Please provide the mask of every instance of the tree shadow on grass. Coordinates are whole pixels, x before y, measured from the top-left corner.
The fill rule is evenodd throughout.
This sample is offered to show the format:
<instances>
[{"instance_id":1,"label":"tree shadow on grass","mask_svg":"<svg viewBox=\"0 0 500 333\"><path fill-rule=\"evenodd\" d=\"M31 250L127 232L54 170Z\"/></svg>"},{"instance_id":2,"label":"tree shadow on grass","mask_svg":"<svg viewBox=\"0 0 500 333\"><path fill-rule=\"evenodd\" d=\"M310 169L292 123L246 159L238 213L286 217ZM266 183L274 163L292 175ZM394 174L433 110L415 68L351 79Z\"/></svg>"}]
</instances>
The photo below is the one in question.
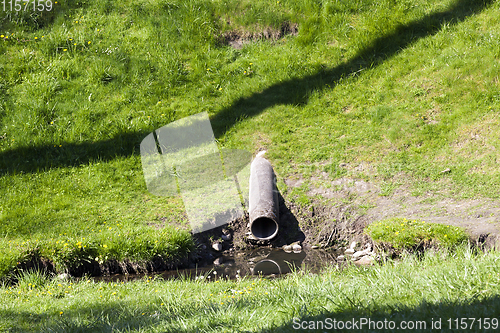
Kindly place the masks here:
<instances>
[{"instance_id":1,"label":"tree shadow on grass","mask_svg":"<svg viewBox=\"0 0 500 333\"><path fill-rule=\"evenodd\" d=\"M143 131L138 132L124 133L113 138L97 142L65 143L61 145L50 145L26 147L21 147L5 151L0 153L0 176L10 173L32 173L54 168L63 167L77 166L98 160L103 161L109 161L121 157L135 155L140 155L140 151L139 147L140 143L149 132Z\"/></svg>"},{"instance_id":2,"label":"tree shadow on grass","mask_svg":"<svg viewBox=\"0 0 500 333\"><path fill-rule=\"evenodd\" d=\"M444 300L436 303L432 303L424 301L413 307L398 305L379 306L374 304L368 308L345 297L350 309L337 312L330 312L326 311L320 315L313 316L306 313L298 313L295 318L282 325L259 331L263 332L295 332L307 330L309 332L323 332L327 331L344 332L358 331L363 332L404 332L408 331L415 332L482 332L495 331L500 328L500 320L497 315L500 311L500 296L495 296L483 299L472 298L457 302L452 302ZM301 311L306 312L308 307L304 306Z\"/></svg>"},{"instance_id":3,"label":"tree shadow on grass","mask_svg":"<svg viewBox=\"0 0 500 333\"><path fill-rule=\"evenodd\" d=\"M242 117L252 117L258 115L268 108L280 104L305 104L311 92L333 87L343 78L355 75L361 71L375 67L396 55L411 44L422 38L437 34L445 24L453 25L461 22L471 16L479 13L491 4L494 0L459 0L448 9L431 14L421 19L399 27L396 31L374 40L372 44L358 53L354 58L340 65L300 79L291 79L271 86L262 91L237 101L231 106L218 112L211 120L215 136L220 137L236 123ZM128 156L138 153L138 148L141 141L148 133L144 132L133 132L119 135L114 138L94 143L68 143L58 147L48 145L37 147L22 147L9 150L0 153L0 176L9 173L29 173L52 168L73 166L87 163L93 160L100 160L107 161L122 156Z\"/></svg>"},{"instance_id":4,"label":"tree shadow on grass","mask_svg":"<svg viewBox=\"0 0 500 333\"><path fill-rule=\"evenodd\" d=\"M291 79L271 86L248 97L239 99L231 106L217 113L212 120L212 124L216 137L220 137L233 126L241 117L252 117L258 115L266 109L281 104L306 104L312 91L320 91L326 88L330 89L337 84L344 78L357 75L361 71L377 67L406 48L420 39L434 35L439 32L445 24L455 25L474 15L478 14L491 4L494 0L459 0L446 10L433 13L421 19L399 27L393 32L374 40L371 45L362 50L353 58L342 64L299 79Z\"/></svg>"}]
</instances>

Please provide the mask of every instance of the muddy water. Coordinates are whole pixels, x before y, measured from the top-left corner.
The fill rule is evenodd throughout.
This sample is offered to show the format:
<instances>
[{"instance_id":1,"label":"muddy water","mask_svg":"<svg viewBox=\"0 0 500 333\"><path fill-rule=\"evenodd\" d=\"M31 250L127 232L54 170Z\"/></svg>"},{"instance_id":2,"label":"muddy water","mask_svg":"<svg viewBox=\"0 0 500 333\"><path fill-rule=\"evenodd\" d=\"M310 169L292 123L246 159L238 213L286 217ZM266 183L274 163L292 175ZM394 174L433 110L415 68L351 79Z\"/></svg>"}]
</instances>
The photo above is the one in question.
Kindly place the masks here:
<instances>
[{"instance_id":1,"label":"muddy water","mask_svg":"<svg viewBox=\"0 0 500 333\"><path fill-rule=\"evenodd\" d=\"M283 251L283 249L259 248L249 251L237 252L233 254L224 255L216 259L213 264L197 268L167 271L156 273L153 275L167 279L198 279L215 280L220 278L235 279L246 276L254 276L277 277L281 276L296 270L306 270L312 273L318 273L322 268L337 264L336 257L341 254L339 251L327 250L308 250L297 253ZM115 275L111 276L94 278L97 281L130 281L143 278L145 275Z\"/></svg>"}]
</instances>

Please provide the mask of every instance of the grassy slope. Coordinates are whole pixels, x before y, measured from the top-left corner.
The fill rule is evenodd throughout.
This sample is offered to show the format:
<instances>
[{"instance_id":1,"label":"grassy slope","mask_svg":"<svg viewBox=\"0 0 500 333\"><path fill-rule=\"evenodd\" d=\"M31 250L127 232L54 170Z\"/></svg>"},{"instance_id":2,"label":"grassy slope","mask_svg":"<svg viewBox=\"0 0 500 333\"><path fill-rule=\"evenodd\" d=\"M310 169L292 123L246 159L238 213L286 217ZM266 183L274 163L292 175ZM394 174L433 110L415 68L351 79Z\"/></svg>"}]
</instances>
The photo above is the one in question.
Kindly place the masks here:
<instances>
[{"instance_id":1,"label":"grassy slope","mask_svg":"<svg viewBox=\"0 0 500 333\"><path fill-rule=\"evenodd\" d=\"M266 148L281 178L297 172L307 175L322 168L334 178L346 175L399 185L410 185L413 195L430 191L450 196L499 198L500 189L498 165L500 96L499 92L500 38L499 3L491 0L485 10L481 1L410 2L372 1L287 1L231 2L190 0L177 2L145 1L60 2L51 15L26 19L27 23L0 22L0 73L0 272L7 272L24 253L38 247L47 255L58 252L63 258L80 253L79 242L87 241L92 255L124 257L128 253L144 259L153 253L176 254L170 245L188 241L188 234L167 226L162 241L166 247L144 246L137 234L147 238L157 234L147 223L162 224L165 218L181 227L187 224L180 199L148 195L142 177L138 144L151 131L171 121L206 110L210 113L217 139L222 146L256 151L260 147ZM277 27L285 20L299 23L299 35L274 42L256 42L237 51L221 44L221 31ZM353 168L362 162L369 167L360 172ZM439 172L448 167L453 171L447 175ZM341 161L353 167L339 168Z\"/></svg>"}]
</instances>

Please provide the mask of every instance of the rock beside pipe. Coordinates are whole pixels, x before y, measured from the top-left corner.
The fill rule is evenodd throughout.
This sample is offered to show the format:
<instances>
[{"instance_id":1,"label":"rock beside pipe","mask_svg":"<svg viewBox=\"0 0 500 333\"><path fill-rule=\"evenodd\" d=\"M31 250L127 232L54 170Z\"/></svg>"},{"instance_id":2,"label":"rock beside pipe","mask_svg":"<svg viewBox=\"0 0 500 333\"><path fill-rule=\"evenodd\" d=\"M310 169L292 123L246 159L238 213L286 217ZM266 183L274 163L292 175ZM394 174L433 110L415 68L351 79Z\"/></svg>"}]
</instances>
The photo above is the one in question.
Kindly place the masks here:
<instances>
[{"instance_id":1,"label":"rock beside pipe","mask_svg":"<svg viewBox=\"0 0 500 333\"><path fill-rule=\"evenodd\" d=\"M257 156L251 164L249 191L249 204L250 232L256 239L265 240L269 240L275 237L278 233L279 211L278 194L276 186L276 177L270 162L263 157Z\"/></svg>"}]
</instances>

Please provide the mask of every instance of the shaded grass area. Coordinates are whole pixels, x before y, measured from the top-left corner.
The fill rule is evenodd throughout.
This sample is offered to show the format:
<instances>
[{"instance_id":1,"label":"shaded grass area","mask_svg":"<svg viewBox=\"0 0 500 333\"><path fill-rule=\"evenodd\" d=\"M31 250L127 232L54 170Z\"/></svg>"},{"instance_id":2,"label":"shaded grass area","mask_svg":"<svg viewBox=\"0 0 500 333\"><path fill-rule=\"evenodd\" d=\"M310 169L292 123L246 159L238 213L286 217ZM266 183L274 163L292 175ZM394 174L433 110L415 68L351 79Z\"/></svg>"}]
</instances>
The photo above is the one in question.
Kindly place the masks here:
<instances>
[{"instance_id":1,"label":"shaded grass area","mask_svg":"<svg viewBox=\"0 0 500 333\"><path fill-rule=\"evenodd\" d=\"M449 330L448 318L497 318L500 305L499 294L500 270L496 263L500 258L498 251L476 255L464 245L455 252L429 252L421 259L409 254L403 261L388 261L370 268L347 267L341 270L331 267L318 275L296 272L282 279L269 280L256 278L231 281L216 276L216 282L179 280L169 281L149 277L129 283L77 281L60 281L34 274L24 274L16 287L0 287L0 321L3 329L19 332L38 331L77 332L105 332L111 330L119 332L219 332L223 330L231 332L292 332L298 323L324 321L328 318L344 321L358 320L362 317L377 321L419 321L426 322L426 328L418 331L429 331L432 319L442 318L442 331ZM482 331L476 322L471 331Z\"/></svg>"}]
</instances>

